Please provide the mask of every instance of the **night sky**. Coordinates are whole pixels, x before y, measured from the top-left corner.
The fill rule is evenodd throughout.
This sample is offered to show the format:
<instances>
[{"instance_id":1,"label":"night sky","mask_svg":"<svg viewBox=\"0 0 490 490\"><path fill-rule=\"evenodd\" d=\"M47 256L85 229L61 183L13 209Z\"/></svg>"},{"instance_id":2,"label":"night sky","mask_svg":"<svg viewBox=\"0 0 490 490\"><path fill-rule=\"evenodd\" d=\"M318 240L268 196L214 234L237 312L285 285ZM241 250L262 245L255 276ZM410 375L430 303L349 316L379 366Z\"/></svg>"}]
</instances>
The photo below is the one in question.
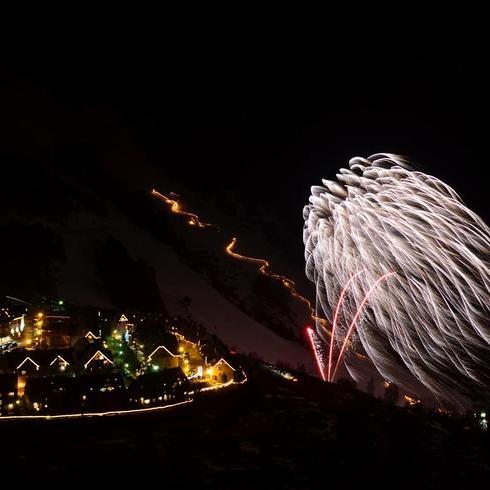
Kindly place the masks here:
<instances>
[{"instance_id":1,"label":"night sky","mask_svg":"<svg viewBox=\"0 0 490 490\"><path fill-rule=\"evenodd\" d=\"M68 56L48 52L3 67L3 77L31 84L53 97L75 114L93 106L101 106L113 112L143 150L146 159L185 184L206 194L225 189L235 193L248 207L264 203L285 227L298 236L297 249L301 248L302 208L308 198L310 186L334 175L353 156L384 152L404 154L420 164L420 169L443 179L455 188L467 203L488 221L485 172L487 168L485 118L488 113L488 80L480 59L458 51L405 51L387 54L366 48L351 54L330 45L324 49L293 45L228 47L223 41L218 46L196 43L182 50L162 41L149 49L139 46L131 50L116 45L97 51L76 50Z\"/></svg>"}]
</instances>

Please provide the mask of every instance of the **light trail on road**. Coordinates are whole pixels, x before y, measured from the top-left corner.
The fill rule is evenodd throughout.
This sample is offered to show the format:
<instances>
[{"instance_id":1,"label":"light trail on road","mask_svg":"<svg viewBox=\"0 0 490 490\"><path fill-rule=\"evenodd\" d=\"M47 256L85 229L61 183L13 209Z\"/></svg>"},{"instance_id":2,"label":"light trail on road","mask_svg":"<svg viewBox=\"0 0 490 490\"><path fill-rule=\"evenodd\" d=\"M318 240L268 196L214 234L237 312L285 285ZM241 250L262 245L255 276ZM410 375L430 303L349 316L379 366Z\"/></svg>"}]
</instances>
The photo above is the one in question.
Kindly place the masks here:
<instances>
[{"instance_id":1,"label":"light trail on road","mask_svg":"<svg viewBox=\"0 0 490 490\"><path fill-rule=\"evenodd\" d=\"M88 418L135 414L139 414L162 411L192 403L195 399L190 399L184 401L162 406L151 407L138 409L133 409L99 412L88 412L68 414L46 415L24 415L0 416L0 421L25 420L55 420Z\"/></svg>"},{"instance_id":2,"label":"light trail on road","mask_svg":"<svg viewBox=\"0 0 490 490\"><path fill-rule=\"evenodd\" d=\"M315 315L315 311L308 299L298 293L295 282L285 276L273 273L270 269L270 263L264 259L251 257L242 255L234 251L238 239L235 236L225 248L226 253L235 259L260 265L259 270L260 273L272 279L281 283L288 291L292 297L301 302L308 308L311 319L318 324L325 328L327 323L326 320Z\"/></svg>"},{"instance_id":3,"label":"light trail on road","mask_svg":"<svg viewBox=\"0 0 490 490\"><path fill-rule=\"evenodd\" d=\"M191 213L183 210L181 204L176 200L166 196L157 191L154 188L151 192L152 195L158 198L170 206L171 211L176 214L184 216L188 218L187 224L191 226L198 226L199 228L203 228L217 226L210 223L201 222L196 214ZM173 192L172 194L177 197Z\"/></svg>"},{"instance_id":4,"label":"light trail on road","mask_svg":"<svg viewBox=\"0 0 490 490\"><path fill-rule=\"evenodd\" d=\"M225 252L234 259L259 265L258 272L280 283L289 293L294 299L302 303L307 307L311 320L322 327L328 335L327 320L317 316L311 302L297 291L295 282L283 275L272 273L270 263L265 259L251 257L239 254L235 250L238 238L234 237L225 248ZM182 204L176 199L178 196L172 193L175 198L171 198L166 196L155 189L150 193L161 200L169 206L171 212L188 218L187 224L191 226L198 226L199 228L216 227L219 231L219 227L210 223L201 222L198 215L184 210Z\"/></svg>"}]
</instances>

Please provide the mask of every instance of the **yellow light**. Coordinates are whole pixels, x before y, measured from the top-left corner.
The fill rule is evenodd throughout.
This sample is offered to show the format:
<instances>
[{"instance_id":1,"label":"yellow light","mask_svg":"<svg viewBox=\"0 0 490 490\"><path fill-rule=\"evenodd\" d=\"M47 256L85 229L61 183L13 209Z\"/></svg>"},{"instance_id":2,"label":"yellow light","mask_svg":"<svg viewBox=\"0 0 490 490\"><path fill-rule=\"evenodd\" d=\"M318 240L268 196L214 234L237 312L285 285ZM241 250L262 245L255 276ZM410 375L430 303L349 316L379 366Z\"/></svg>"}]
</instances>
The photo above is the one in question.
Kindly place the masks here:
<instances>
[{"instance_id":1,"label":"yellow light","mask_svg":"<svg viewBox=\"0 0 490 490\"><path fill-rule=\"evenodd\" d=\"M5 420L15 420L42 419L46 420L59 419L67 419L80 418L95 417L119 415L134 413L144 413L160 411L164 411L176 407L192 403L195 400L191 399L171 404L160 406L136 409L122 410L103 412L89 412L69 414L49 415L23 415L1 416L0 421Z\"/></svg>"},{"instance_id":2,"label":"yellow light","mask_svg":"<svg viewBox=\"0 0 490 490\"><path fill-rule=\"evenodd\" d=\"M213 372L212 368L208 368L206 371L206 374L209 376L211 376Z\"/></svg>"},{"instance_id":3,"label":"yellow light","mask_svg":"<svg viewBox=\"0 0 490 490\"><path fill-rule=\"evenodd\" d=\"M178 351L182 353L183 351L184 353L184 347L182 346L180 346L178 350Z\"/></svg>"},{"instance_id":4,"label":"yellow light","mask_svg":"<svg viewBox=\"0 0 490 490\"><path fill-rule=\"evenodd\" d=\"M40 313L37 313L37 318L39 318L39 319L43 317L43 313L42 312L38 312Z\"/></svg>"}]
</instances>

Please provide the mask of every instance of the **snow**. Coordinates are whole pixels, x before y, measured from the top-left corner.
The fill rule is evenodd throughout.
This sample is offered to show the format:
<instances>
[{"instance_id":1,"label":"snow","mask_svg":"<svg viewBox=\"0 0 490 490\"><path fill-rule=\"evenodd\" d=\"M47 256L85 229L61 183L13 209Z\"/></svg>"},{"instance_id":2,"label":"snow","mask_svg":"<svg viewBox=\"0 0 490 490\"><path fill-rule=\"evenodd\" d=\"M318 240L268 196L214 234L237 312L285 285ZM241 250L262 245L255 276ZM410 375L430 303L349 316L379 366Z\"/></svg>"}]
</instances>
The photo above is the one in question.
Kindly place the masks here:
<instances>
[{"instance_id":1,"label":"snow","mask_svg":"<svg viewBox=\"0 0 490 490\"><path fill-rule=\"evenodd\" d=\"M308 370L314 371L311 355L308 350L299 344L282 338L244 313L210 285L205 276L200 275L180 260L176 253L169 247L161 243L149 233L132 224L113 208L106 218L87 214L74 215L70 221L59 227L53 226L64 239L68 261L60 265L59 276L59 288L66 300L75 304L91 304L107 307L110 303L99 284L93 262L93 250L95 240L102 240L110 234L123 243L134 260L142 256L155 270L157 279L165 304L171 315L183 314L182 308L177 301L187 295L192 300L190 311L193 318L204 325L210 333L216 334L224 343L242 353L255 353L266 361L274 363L278 361L286 362L295 367L299 364L304 364Z\"/></svg>"}]
</instances>

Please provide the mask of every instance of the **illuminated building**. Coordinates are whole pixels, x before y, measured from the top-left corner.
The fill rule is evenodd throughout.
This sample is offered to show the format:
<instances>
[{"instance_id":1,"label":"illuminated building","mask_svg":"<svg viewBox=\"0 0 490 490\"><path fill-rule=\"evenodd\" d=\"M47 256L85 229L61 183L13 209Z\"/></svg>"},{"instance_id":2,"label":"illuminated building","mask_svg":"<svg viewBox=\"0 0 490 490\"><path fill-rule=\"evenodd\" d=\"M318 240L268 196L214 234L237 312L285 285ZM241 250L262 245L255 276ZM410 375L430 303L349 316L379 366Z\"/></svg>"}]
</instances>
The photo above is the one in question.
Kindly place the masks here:
<instances>
[{"instance_id":1,"label":"illuminated building","mask_svg":"<svg viewBox=\"0 0 490 490\"><path fill-rule=\"evenodd\" d=\"M182 356L173 354L169 349L162 345L159 345L148 355L147 360L148 364L154 366L158 366L159 371L160 370L176 368L180 366L182 362Z\"/></svg>"},{"instance_id":2,"label":"illuminated building","mask_svg":"<svg viewBox=\"0 0 490 490\"><path fill-rule=\"evenodd\" d=\"M125 340L127 343L131 335L130 335L134 328L134 324L130 322L125 314L122 314L119 318L117 322L113 327L111 333L112 337L119 341Z\"/></svg>"},{"instance_id":3,"label":"illuminated building","mask_svg":"<svg viewBox=\"0 0 490 490\"><path fill-rule=\"evenodd\" d=\"M87 372L96 372L105 371L112 368L113 364L112 358L110 351L103 349L97 349L94 353L89 351L85 353L86 362L82 365Z\"/></svg>"},{"instance_id":4,"label":"illuminated building","mask_svg":"<svg viewBox=\"0 0 490 490\"><path fill-rule=\"evenodd\" d=\"M88 331L84 336L84 338L87 342L92 343L97 341L101 339L101 337L96 335L92 331Z\"/></svg>"},{"instance_id":5,"label":"illuminated building","mask_svg":"<svg viewBox=\"0 0 490 490\"><path fill-rule=\"evenodd\" d=\"M220 358L216 364L209 368L207 372L212 381L219 383L226 383L234 379L235 368L232 367L224 358Z\"/></svg>"}]
</instances>

